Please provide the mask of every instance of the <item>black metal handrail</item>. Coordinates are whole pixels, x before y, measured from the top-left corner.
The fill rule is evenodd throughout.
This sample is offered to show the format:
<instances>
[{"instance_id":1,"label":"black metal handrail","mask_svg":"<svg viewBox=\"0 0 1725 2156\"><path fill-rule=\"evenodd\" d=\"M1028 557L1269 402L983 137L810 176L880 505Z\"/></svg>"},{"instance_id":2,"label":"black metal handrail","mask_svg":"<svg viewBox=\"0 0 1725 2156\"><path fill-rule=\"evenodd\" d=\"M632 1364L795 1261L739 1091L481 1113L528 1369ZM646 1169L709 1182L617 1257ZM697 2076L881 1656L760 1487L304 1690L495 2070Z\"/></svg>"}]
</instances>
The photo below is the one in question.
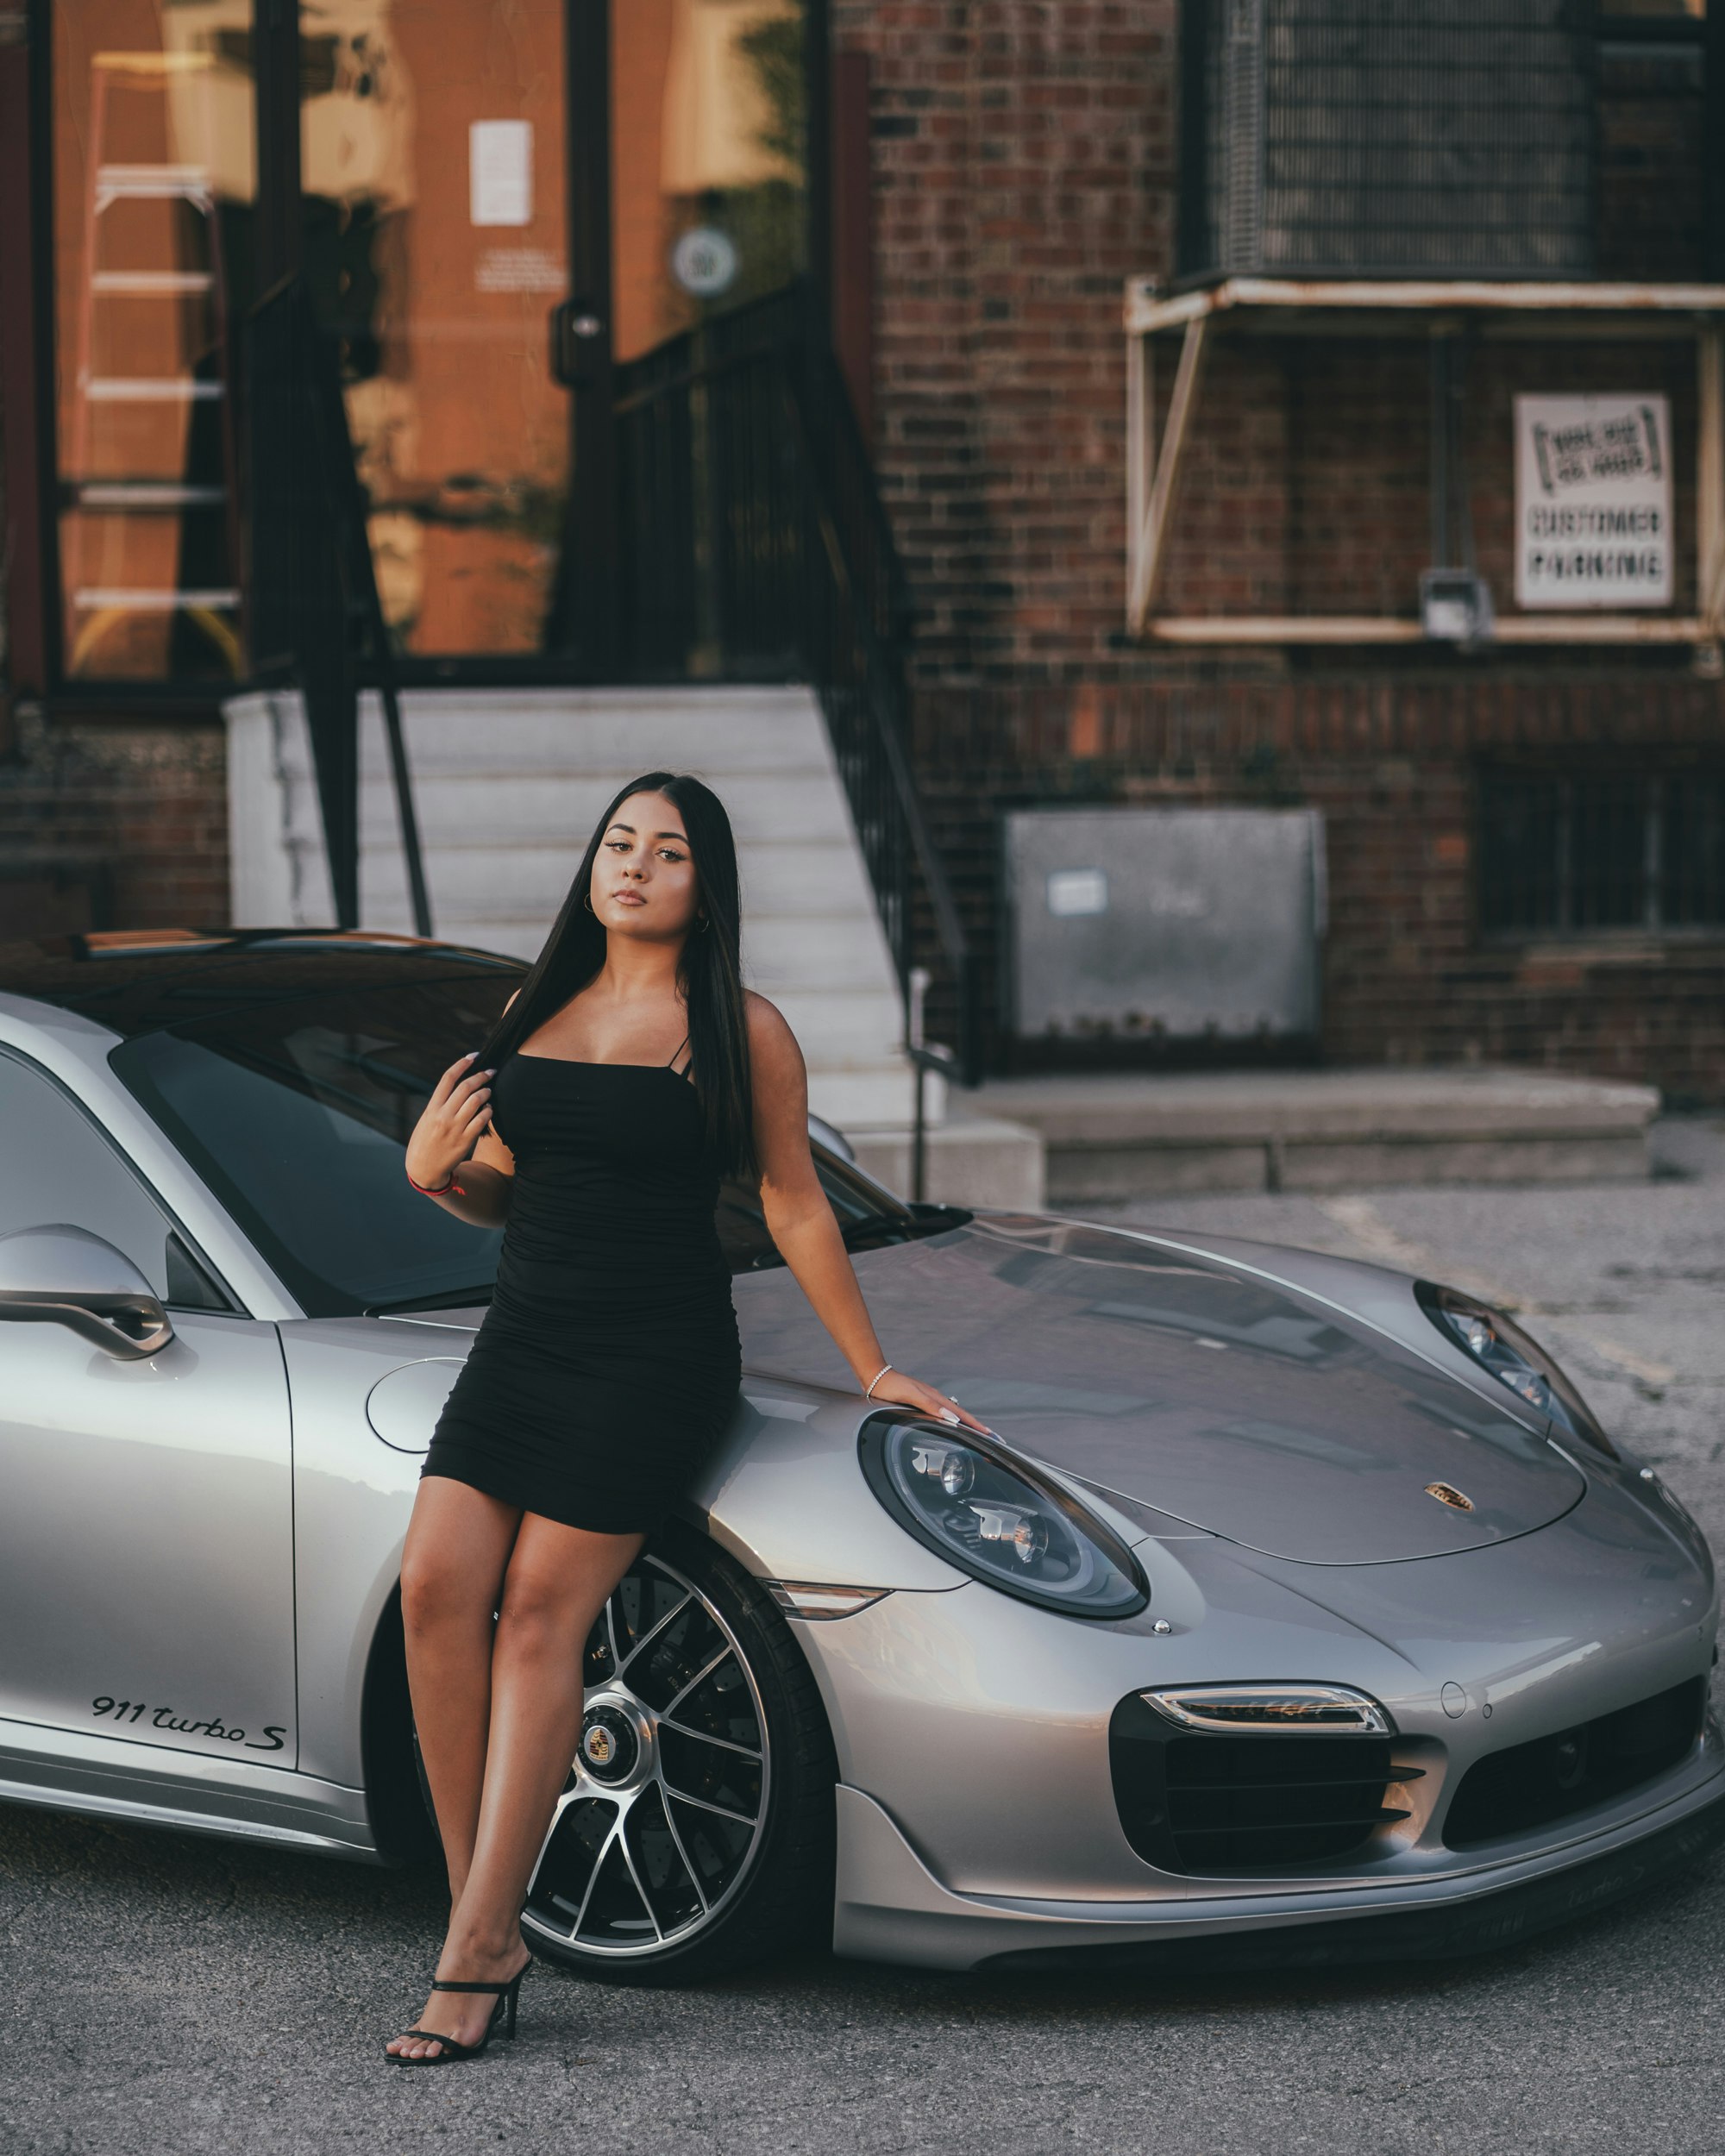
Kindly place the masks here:
<instances>
[{"instance_id":1,"label":"black metal handrail","mask_svg":"<svg viewBox=\"0 0 1725 2156\"><path fill-rule=\"evenodd\" d=\"M817 689L888 942L913 1050L913 980L919 967L940 975L958 1044L950 1070L967 1086L982 1077L981 970L922 806L910 761L905 655L910 615L905 579L848 392L803 291L794 288L703 323L616 370L621 670L633 679L807 679ZM364 685L380 689L416 926L430 934L430 912L399 711L396 669L373 569L364 490L357 473L333 346L321 329L303 279L285 279L256 304L248 324L254 674L297 682L304 699L338 922L358 922L358 699Z\"/></svg>"},{"instance_id":2,"label":"black metal handrail","mask_svg":"<svg viewBox=\"0 0 1725 2156\"><path fill-rule=\"evenodd\" d=\"M910 1034L913 971L936 957L958 1044L951 1072L967 1086L982 1078L981 970L918 792L907 747L909 700L904 665L909 620L906 581L872 467L842 376L800 290L790 290L674 337L618 372L623 637L630 671L646 677L807 678L818 692L891 952Z\"/></svg>"},{"instance_id":3,"label":"black metal handrail","mask_svg":"<svg viewBox=\"0 0 1725 2156\"><path fill-rule=\"evenodd\" d=\"M254 680L292 681L304 697L338 927L358 926L360 827L358 720L361 686L379 691L415 930L428 937L433 931L392 649L375 580L363 487L358 476L334 347L320 329L304 280L296 276L278 283L254 306L248 324L250 517L249 631Z\"/></svg>"}]
</instances>

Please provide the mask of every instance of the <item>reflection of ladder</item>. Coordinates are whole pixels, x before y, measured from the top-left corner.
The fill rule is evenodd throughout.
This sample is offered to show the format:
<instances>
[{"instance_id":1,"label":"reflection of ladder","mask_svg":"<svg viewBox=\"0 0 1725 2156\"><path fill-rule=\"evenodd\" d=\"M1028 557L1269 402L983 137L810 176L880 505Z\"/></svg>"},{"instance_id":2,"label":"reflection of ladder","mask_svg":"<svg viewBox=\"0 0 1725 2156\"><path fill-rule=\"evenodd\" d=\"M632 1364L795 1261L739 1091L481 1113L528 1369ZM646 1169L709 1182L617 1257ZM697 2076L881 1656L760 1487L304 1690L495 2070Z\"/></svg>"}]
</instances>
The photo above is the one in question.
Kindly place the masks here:
<instances>
[{"instance_id":1,"label":"reflection of ladder","mask_svg":"<svg viewBox=\"0 0 1725 2156\"><path fill-rule=\"evenodd\" d=\"M232 673L242 671L241 645L235 621L242 595L235 584L186 585L176 567L172 583L126 579L133 550L120 549L122 581L85 570L91 556L89 518L182 517L190 511L223 512L223 566L230 573L237 559L233 423L230 407L226 293L216 204L210 173L200 166L171 163L109 163L105 154L113 89L166 93L172 78L213 67L214 56L200 52L103 52L93 56L82 276L78 310L77 362L71 423L69 498L73 511L66 551L71 605L79 619L67 666L73 674L88 666L100 640L119 621L134 614L185 614L207 636ZM183 309L201 296L206 306L213 373L196 372L199 343L190 333L181 338L185 362L179 372L165 375L99 374L95 371L97 312L103 301L162 302ZM117 204L153 202L188 204L202 222L205 267L104 266L98 253L103 220ZM162 471L96 475L91 472L96 407L153 405L192 408L179 436L180 477ZM220 404L219 481L201 484L185 473L196 437L191 414L210 404ZM184 559L186 531L182 524L174 558Z\"/></svg>"}]
</instances>

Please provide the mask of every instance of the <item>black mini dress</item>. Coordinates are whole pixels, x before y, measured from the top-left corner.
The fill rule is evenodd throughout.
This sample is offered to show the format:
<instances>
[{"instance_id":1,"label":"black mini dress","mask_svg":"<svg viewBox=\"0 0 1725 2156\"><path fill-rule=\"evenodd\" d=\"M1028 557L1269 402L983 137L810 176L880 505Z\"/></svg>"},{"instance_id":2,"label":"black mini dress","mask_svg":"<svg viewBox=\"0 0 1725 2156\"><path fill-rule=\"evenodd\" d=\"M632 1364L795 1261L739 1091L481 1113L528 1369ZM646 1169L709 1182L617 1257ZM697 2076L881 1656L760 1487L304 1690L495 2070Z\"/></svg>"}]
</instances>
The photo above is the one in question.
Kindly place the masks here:
<instances>
[{"instance_id":1,"label":"black mini dress","mask_svg":"<svg viewBox=\"0 0 1725 2156\"><path fill-rule=\"evenodd\" d=\"M652 1532L687 1489L737 1406L741 1357L730 1276L714 1224L719 1176L706 1146L699 1095L674 1057L668 1066L584 1062L513 1053L492 1081L493 1126L515 1158L515 1177L492 1304L438 1422L421 1473L458 1480L501 1501L568 1526L604 1532Z\"/></svg>"}]
</instances>

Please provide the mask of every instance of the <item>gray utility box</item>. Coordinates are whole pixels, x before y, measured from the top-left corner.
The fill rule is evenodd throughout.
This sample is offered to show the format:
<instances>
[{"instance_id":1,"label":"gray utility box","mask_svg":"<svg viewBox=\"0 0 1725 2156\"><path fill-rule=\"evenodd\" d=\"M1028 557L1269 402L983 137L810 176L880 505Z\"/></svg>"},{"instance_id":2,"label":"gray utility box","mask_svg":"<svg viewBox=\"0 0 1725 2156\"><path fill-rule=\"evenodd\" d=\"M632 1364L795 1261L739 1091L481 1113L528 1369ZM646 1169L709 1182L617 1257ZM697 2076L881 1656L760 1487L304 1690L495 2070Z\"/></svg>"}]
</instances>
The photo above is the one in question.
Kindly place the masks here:
<instances>
[{"instance_id":1,"label":"gray utility box","mask_svg":"<svg viewBox=\"0 0 1725 2156\"><path fill-rule=\"evenodd\" d=\"M1007 813L1003 848L1011 926L1007 982L1013 1032L1021 1040L1082 1037L1233 1040L1317 1035L1320 1013L1320 948L1327 920L1323 821L1317 811L1218 808L1052 807Z\"/></svg>"}]
</instances>

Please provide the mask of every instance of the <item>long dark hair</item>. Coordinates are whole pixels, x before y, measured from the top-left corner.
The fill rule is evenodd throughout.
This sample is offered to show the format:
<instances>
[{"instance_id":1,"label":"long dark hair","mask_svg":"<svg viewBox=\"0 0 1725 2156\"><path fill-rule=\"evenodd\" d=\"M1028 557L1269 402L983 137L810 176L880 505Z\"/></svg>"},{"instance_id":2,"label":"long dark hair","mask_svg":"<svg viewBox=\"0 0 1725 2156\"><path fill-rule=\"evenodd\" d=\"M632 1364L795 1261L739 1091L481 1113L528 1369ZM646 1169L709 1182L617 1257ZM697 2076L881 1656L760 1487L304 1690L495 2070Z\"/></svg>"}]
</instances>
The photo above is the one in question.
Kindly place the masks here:
<instances>
[{"instance_id":1,"label":"long dark hair","mask_svg":"<svg viewBox=\"0 0 1725 2156\"><path fill-rule=\"evenodd\" d=\"M679 983L687 998L693 1075L703 1107L708 1150L724 1173L753 1172L752 1099L744 993L740 971L739 882L735 843L728 815L713 791L694 776L651 770L622 787L599 818L568 893L536 961L480 1050L480 1065L493 1069L596 976L606 956L606 930L586 904L599 845L626 799L643 793L659 793L670 799L682 816L692 853L698 893L697 915L705 913L706 926L691 928L680 960Z\"/></svg>"}]
</instances>

